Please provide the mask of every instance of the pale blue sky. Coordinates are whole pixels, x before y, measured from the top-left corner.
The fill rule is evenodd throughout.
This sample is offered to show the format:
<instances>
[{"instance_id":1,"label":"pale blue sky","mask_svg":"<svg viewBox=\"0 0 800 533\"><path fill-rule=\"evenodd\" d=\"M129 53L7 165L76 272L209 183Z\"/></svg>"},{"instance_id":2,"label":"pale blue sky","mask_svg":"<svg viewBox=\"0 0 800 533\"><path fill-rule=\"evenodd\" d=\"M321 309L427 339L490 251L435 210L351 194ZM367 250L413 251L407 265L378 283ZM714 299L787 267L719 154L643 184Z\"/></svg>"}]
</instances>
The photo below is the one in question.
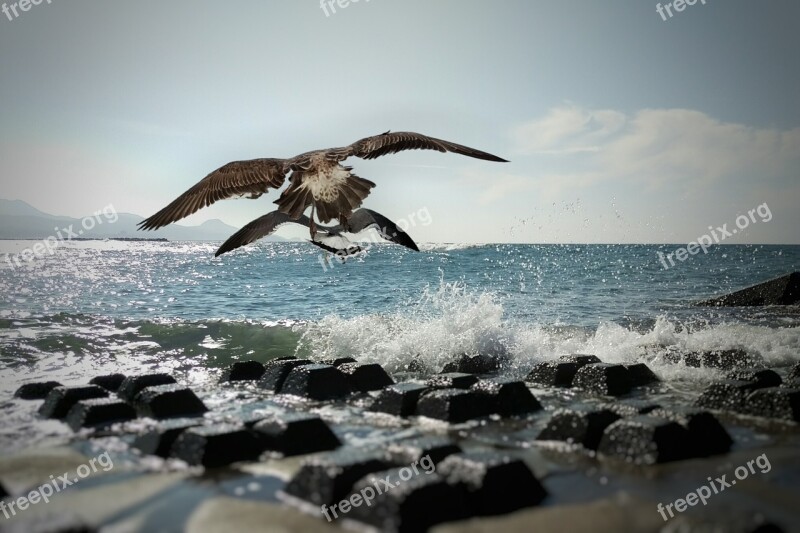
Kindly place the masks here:
<instances>
[{"instance_id":1,"label":"pale blue sky","mask_svg":"<svg viewBox=\"0 0 800 533\"><path fill-rule=\"evenodd\" d=\"M46 1L11 21L0 13L0 197L25 200L41 210L79 217L112 203L118 211L149 216L215 168L233 159L289 156L311 149L342 145L389 129L417 131L489 151L513 161L502 165L437 153L409 152L372 161L351 160L358 174L378 183L365 205L398 220L426 208L432 223L408 230L417 241L476 242L687 242L759 205L768 204L773 219L753 224L728 242L798 243L800 188L800 3L793 0L706 0L663 22L652 0L479 1L475 0L362 0L326 17L317 0L155 1ZM237 227L274 208L275 192L258 200L229 200L204 210L184 222L191 225L216 217Z\"/></svg>"}]
</instances>

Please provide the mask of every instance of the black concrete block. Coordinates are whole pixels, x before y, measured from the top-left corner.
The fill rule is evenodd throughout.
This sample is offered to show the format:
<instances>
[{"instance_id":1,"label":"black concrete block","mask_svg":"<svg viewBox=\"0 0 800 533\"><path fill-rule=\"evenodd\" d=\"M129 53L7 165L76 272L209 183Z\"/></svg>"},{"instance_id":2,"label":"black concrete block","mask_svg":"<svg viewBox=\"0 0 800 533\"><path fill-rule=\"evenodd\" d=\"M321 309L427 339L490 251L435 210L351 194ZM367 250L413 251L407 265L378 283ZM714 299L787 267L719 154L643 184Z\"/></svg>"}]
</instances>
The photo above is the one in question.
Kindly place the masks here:
<instances>
[{"instance_id":1,"label":"black concrete block","mask_svg":"<svg viewBox=\"0 0 800 533\"><path fill-rule=\"evenodd\" d=\"M406 465L417 462L428 456L435 465L448 456L462 451L460 447L447 437L435 436L427 436L410 439L406 439L390 443L386 448L389 459L394 463Z\"/></svg>"},{"instance_id":2,"label":"black concrete block","mask_svg":"<svg viewBox=\"0 0 800 533\"><path fill-rule=\"evenodd\" d=\"M493 400L489 395L472 390L456 389L436 389L422 395L418 402L416 413L418 415L454 423L459 423L478 418L484 417L494 413L496 409Z\"/></svg>"},{"instance_id":3,"label":"black concrete block","mask_svg":"<svg viewBox=\"0 0 800 533\"><path fill-rule=\"evenodd\" d=\"M749 381L756 383L757 388L776 387L782 385L782 380L779 374L772 370L768 369L752 369L748 370L736 370L727 374L726 379L730 380Z\"/></svg>"},{"instance_id":4,"label":"black concrete block","mask_svg":"<svg viewBox=\"0 0 800 533\"><path fill-rule=\"evenodd\" d=\"M437 524L465 519L472 515L467 503L467 495L463 486L449 483L434 472L429 474L418 469L417 474L408 466L367 475L356 483L343 511L341 501L335 511L342 512L349 509L349 518L374 526L377 531L392 533L415 533L427 531ZM368 506L364 496L371 499ZM378 489L386 490L382 493L378 493Z\"/></svg>"},{"instance_id":5,"label":"black concrete block","mask_svg":"<svg viewBox=\"0 0 800 533\"><path fill-rule=\"evenodd\" d=\"M644 363L635 363L637 364L624 365L628 372L632 387L637 387L649 385L660 381L653 371Z\"/></svg>"},{"instance_id":6,"label":"black concrete block","mask_svg":"<svg viewBox=\"0 0 800 533\"><path fill-rule=\"evenodd\" d=\"M80 401L73 405L66 417L66 422L74 431L78 431L83 428L108 426L118 422L126 421L135 419L137 416L136 410L130 405L116 398L99 398Z\"/></svg>"},{"instance_id":7,"label":"black concrete block","mask_svg":"<svg viewBox=\"0 0 800 533\"><path fill-rule=\"evenodd\" d=\"M144 375L127 377L120 386L117 393L120 398L128 402L133 403L138 394L147 387L169 384L175 384L176 380L170 375L163 373L157 373Z\"/></svg>"},{"instance_id":8,"label":"black concrete block","mask_svg":"<svg viewBox=\"0 0 800 533\"><path fill-rule=\"evenodd\" d=\"M467 491L469 508L473 514L481 516L505 514L524 508L538 505L548 494L528 467L522 460L510 457L501 453L476 451L452 455L442 461L437 468L438 474L447 479L448 483L462 485Z\"/></svg>"},{"instance_id":9,"label":"black concrete block","mask_svg":"<svg viewBox=\"0 0 800 533\"><path fill-rule=\"evenodd\" d=\"M617 396L629 393L632 386L631 378L626 368L622 365L617 365L600 363L598 364L592 364L581 367L577 372L573 381L573 386L593 393L612 396Z\"/></svg>"},{"instance_id":10,"label":"black concrete block","mask_svg":"<svg viewBox=\"0 0 800 533\"><path fill-rule=\"evenodd\" d=\"M582 365L575 362L557 362L549 361L536 364L527 376L526 381L552 387L570 387L577 372Z\"/></svg>"},{"instance_id":11,"label":"black concrete block","mask_svg":"<svg viewBox=\"0 0 800 533\"><path fill-rule=\"evenodd\" d=\"M119 373L97 376L90 380L89 384L97 385L111 392L117 393L127 376Z\"/></svg>"},{"instance_id":12,"label":"black concrete block","mask_svg":"<svg viewBox=\"0 0 800 533\"><path fill-rule=\"evenodd\" d=\"M132 446L147 455L153 455L165 458L169 456L174 443L183 432L191 428L197 427L202 423L198 420L191 421L183 420L174 420L165 423L159 427L137 437L133 442Z\"/></svg>"},{"instance_id":13,"label":"black concrete block","mask_svg":"<svg viewBox=\"0 0 800 533\"><path fill-rule=\"evenodd\" d=\"M441 373L456 373L483 374L499 371L501 367L500 359L494 355L483 355L485 354L473 355L461 354L452 361L445 364Z\"/></svg>"},{"instance_id":14,"label":"black concrete block","mask_svg":"<svg viewBox=\"0 0 800 533\"><path fill-rule=\"evenodd\" d=\"M692 457L691 448L691 437L688 430L679 423L662 418L646 415L631 418L622 419L615 422L606 429L598 447L598 452L607 456L622 459L630 463L649 465L686 459Z\"/></svg>"},{"instance_id":15,"label":"black concrete block","mask_svg":"<svg viewBox=\"0 0 800 533\"><path fill-rule=\"evenodd\" d=\"M99 398L104 398L108 396L108 391L100 387L93 385L78 387L57 387L51 390L47 396L44 403L39 410L39 414L47 418L62 418L66 417L69 411L78 401Z\"/></svg>"},{"instance_id":16,"label":"black concrete block","mask_svg":"<svg viewBox=\"0 0 800 533\"><path fill-rule=\"evenodd\" d=\"M748 414L769 418L781 419L791 421L800 422L800 389L792 389L781 387L771 387L754 390L746 399L744 411Z\"/></svg>"},{"instance_id":17,"label":"black concrete block","mask_svg":"<svg viewBox=\"0 0 800 533\"><path fill-rule=\"evenodd\" d=\"M712 306L753 306L776 305L791 305L800 302L800 272L794 272L726 295L702 301L697 305Z\"/></svg>"},{"instance_id":18,"label":"black concrete block","mask_svg":"<svg viewBox=\"0 0 800 533\"><path fill-rule=\"evenodd\" d=\"M454 388L467 389L477 382L479 378L475 375L457 372L451 372L447 373L443 373L430 377L426 384L430 387L439 389Z\"/></svg>"},{"instance_id":19,"label":"black concrete block","mask_svg":"<svg viewBox=\"0 0 800 533\"><path fill-rule=\"evenodd\" d=\"M593 364L602 363L602 362L598 357L594 355L578 354L573 354L569 355L559 356L559 361L568 362L572 362L577 364L581 367L589 364Z\"/></svg>"},{"instance_id":20,"label":"black concrete block","mask_svg":"<svg viewBox=\"0 0 800 533\"><path fill-rule=\"evenodd\" d=\"M619 414L609 409L595 409L587 407L570 409L560 409L555 411L536 439L540 441L561 441L569 443L581 444L588 449L596 450L606 428L621 418Z\"/></svg>"},{"instance_id":21,"label":"black concrete block","mask_svg":"<svg viewBox=\"0 0 800 533\"><path fill-rule=\"evenodd\" d=\"M471 387L472 390L491 396L494 406L494 411L504 417L528 414L542 409L541 405L524 382L499 378L497 379L480 380Z\"/></svg>"},{"instance_id":22,"label":"black concrete block","mask_svg":"<svg viewBox=\"0 0 800 533\"><path fill-rule=\"evenodd\" d=\"M383 389L378 395L374 403L370 406L369 410L377 412L382 412L398 416L405 417L413 415L416 411L418 400L423 393L430 390L427 386L419 383L411 382L406 382L388 386Z\"/></svg>"},{"instance_id":23,"label":"black concrete block","mask_svg":"<svg viewBox=\"0 0 800 533\"><path fill-rule=\"evenodd\" d=\"M238 361L228 366L223 372L220 378L220 382L252 381L259 380L265 372L264 365L257 361L248 360L250 361Z\"/></svg>"},{"instance_id":24,"label":"black concrete block","mask_svg":"<svg viewBox=\"0 0 800 533\"><path fill-rule=\"evenodd\" d=\"M733 441L729 434L715 416L706 410L682 407L658 408L651 412L651 416L665 419L679 423L689 431L690 441L689 449L691 457L704 457L727 453L731 448Z\"/></svg>"},{"instance_id":25,"label":"black concrete block","mask_svg":"<svg viewBox=\"0 0 800 533\"><path fill-rule=\"evenodd\" d=\"M15 397L26 400L38 400L45 399L47 396L54 388L62 386L59 382L53 381L47 381L45 382L40 382L28 383L23 385L17 389L14 395Z\"/></svg>"},{"instance_id":26,"label":"black concrete block","mask_svg":"<svg viewBox=\"0 0 800 533\"><path fill-rule=\"evenodd\" d=\"M355 391L368 392L368 391L379 390L394 383L393 379L389 375L379 364L365 364L353 362L340 364L337 368L347 376L351 389Z\"/></svg>"},{"instance_id":27,"label":"black concrete block","mask_svg":"<svg viewBox=\"0 0 800 533\"><path fill-rule=\"evenodd\" d=\"M279 392L283 394L289 394L320 401L337 399L347 396L351 391L348 379L338 368L328 365L313 364L297 366L290 371Z\"/></svg>"},{"instance_id":28,"label":"black concrete block","mask_svg":"<svg viewBox=\"0 0 800 533\"><path fill-rule=\"evenodd\" d=\"M261 441L264 449L280 452L285 456L291 456L333 450L341 446L341 442L331 430L327 423L318 416L298 413L274 415L260 421L253 426L256 435Z\"/></svg>"},{"instance_id":29,"label":"black concrete block","mask_svg":"<svg viewBox=\"0 0 800 533\"><path fill-rule=\"evenodd\" d=\"M338 367L344 364L351 363L355 363L358 361L351 357L341 357L339 358L322 360L319 364L324 364L336 367Z\"/></svg>"},{"instance_id":30,"label":"black concrete block","mask_svg":"<svg viewBox=\"0 0 800 533\"><path fill-rule=\"evenodd\" d=\"M285 493L320 506L325 505L330 506L339 502L348 496L355 483L368 474L385 470L397 466L388 462L383 454L379 452L368 452L361 449L345 448L332 453L315 456L306 460L294 476L284 487Z\"/></svg>"},{"instance_id":31,"label":"black concrete block","mask_svg":"<svg viewBox=\"0 0 800 533\"><path fill-rule=\"evenodd\" d=\"M683 354L675 353L671 353L666 356L667 361L678 364L682 362L686 366L694 368L709 367L724 370L747 369L753 367L763 366L763 358L754 354L749 354L743 350L735 349L728 350L719 350L700 352L694 352Z\"/></svg>"},{"instance_id":32,"label":"black concrete block","mask_svg":"<svg viewBox=\"0 0 800 533\"><path fill-rule=\"evenodd\" d=\"M713 383L705 389L696 402L699 407L703 407L709 409L730 411L737 412L743 412L746 398L751 392L759 387L757 383L749 381L728 380L714 383Z\"/></svg>"},{"instance_id":33,"label":"black concrete block","mask_svg":"<svg viewBox=\"0 0 800 533\"><path fill-rule=\"evenodd\" d=\"M265 371L258 383L258 387L274 392L279 392L286 378L294 367L313 364L312 361L305 359L288 359L282 358L269 361L264 365Z\"/></svg>"},{"instance_id":34,"label":"black concrete block","mask_svg":"<svg viewBox=\"0 0 800 533\"><path fill-rule=\"evenodd\" d=\"M147 387L137 395L134 403L139 416L158 419L201 416L209 410L191 389L177 384L170 384Z\"/></svg>"},{"instance_id":35,"label":"black concrete block","mask_svg":"<svg viewBox=\"0 0 800 533\"><path fill-rule=\"evenodd\" d=\"M226 466L236 462L257 460L263 451L262 444L256 435L252 431L240 426L217 425L213 427L202 426L187 429L180 434L172 446L171 456L183 460L191 465L200 465L212 468Z\"/></svg>"}]
</instances>

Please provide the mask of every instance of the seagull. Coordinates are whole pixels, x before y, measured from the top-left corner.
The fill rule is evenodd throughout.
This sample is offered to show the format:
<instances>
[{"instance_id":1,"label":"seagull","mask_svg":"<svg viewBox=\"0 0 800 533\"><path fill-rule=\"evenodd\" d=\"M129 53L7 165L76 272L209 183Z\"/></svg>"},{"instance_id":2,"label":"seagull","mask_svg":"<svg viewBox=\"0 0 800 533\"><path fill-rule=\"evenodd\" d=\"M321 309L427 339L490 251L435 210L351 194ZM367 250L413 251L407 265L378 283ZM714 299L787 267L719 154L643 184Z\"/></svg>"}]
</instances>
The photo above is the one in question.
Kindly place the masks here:
<instances>
[{"instance_id":1,"label":"seagull","mask_svg":"<svg viewBox=\"0 0 800 533\"><path fill-rule=\"evenodd\" d=\"M420 251L412 238L389 219L379 213L365 208L355 210L342 224L328 227L318 225L310 243L330 252L343 257L361 252L363 249L353 243L341 233L348 233L355 234L371 228L378 230L382 238L415 251ZM285 213L276 210L254 220L246 225L222 244L216 252L215 257L251 243L271 234L281 226L288 223L294 223L310 227L312 221L308 216L302 215L295 219Z\"/></svg>"},{"instance_id":2,"label":"seagull","mask_svg":"<svg viewBox=\"0 0 800 533\"><path fill-rule=\"evenodd\" d=\"M250 199L257 199L271 188L278 189L283 185L288 173L290 184L276 201L280 212L297 221L308 207L312 206L309 228L313 240L316 228L315 213L320 223L327 223L334 219L346 220L370 193L375 184L352 173L353 168L340 163L351 156L368 160L406 150L420 149L454 153L494 162L507 162L506 160L488 153L461 145L412 132L389 132L362 139L348 146L312 151L287 159L266 158L231 162L212 172L164 208L138 224L140 230L155 230L182 219L222 199L245 196Z\"/></svg>"}]
</instances>

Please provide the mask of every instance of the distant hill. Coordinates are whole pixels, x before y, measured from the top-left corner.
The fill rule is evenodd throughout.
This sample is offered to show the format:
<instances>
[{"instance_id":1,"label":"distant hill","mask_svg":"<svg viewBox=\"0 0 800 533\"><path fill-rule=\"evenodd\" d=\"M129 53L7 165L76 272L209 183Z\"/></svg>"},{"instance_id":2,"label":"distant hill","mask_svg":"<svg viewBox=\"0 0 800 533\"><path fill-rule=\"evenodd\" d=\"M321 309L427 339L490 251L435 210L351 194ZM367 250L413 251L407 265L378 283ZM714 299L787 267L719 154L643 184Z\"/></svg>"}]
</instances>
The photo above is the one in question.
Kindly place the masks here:
<instances>
[{"instance_id":1,"label":"distant hill","mask_svg":"<svg viewBox=\"0 0 800 533\"><path fill-rule=\"evenodd\" d=\"M87 231L82 225L83 219L47 214L20 200L10 200L0 199L0 239L43 239L53 235L57 237L59 229L67 237L63 230L71 226L74 232L82 231L79 238L164 238L170 240L203 241L223 241L240 229L216 220L207 221L197 226L186 226L173 224L155 231L143 232L137 230L136 225L143 220L142 216L125 213L118 213L118 219L112 224L103 214L98 217L103 221ZM267 241L285 241L279 236L270 236Z\"/></svg>"}]
</instances>

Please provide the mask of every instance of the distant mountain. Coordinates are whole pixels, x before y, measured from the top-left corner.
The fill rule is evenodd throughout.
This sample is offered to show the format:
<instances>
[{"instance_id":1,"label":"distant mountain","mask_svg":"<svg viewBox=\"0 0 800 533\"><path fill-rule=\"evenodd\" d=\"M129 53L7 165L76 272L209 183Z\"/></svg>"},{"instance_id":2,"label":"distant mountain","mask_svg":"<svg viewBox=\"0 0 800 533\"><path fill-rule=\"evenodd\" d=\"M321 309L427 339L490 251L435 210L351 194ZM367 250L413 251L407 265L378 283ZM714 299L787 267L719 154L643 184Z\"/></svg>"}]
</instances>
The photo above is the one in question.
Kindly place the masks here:
<instances>
[{"instance_id":1,"label":"distant mountain","mask_svg":"<svg viewBox=\"0 0 800 533\"><path fill-rule=\"evenodd\" d=\"M117 220L113 223L105 216L78 218L51 215L41 211L20 200L10 200L0 199L0 239L44 239L51 236L58 238L60 232L64 239L77 236L81 238L164 238L169 240L204 241L223 241L240 229L216 220L207 221L197 226L186 226L173 224L155 231L137 231L136 226L144 217L126 213L117 213ZM264 240L273 241L285 241L282 237L272 236ZM87 220L94 219L94 228ZM69 236L69 230L77 234Z\"/></svg>"}]
</instances>

